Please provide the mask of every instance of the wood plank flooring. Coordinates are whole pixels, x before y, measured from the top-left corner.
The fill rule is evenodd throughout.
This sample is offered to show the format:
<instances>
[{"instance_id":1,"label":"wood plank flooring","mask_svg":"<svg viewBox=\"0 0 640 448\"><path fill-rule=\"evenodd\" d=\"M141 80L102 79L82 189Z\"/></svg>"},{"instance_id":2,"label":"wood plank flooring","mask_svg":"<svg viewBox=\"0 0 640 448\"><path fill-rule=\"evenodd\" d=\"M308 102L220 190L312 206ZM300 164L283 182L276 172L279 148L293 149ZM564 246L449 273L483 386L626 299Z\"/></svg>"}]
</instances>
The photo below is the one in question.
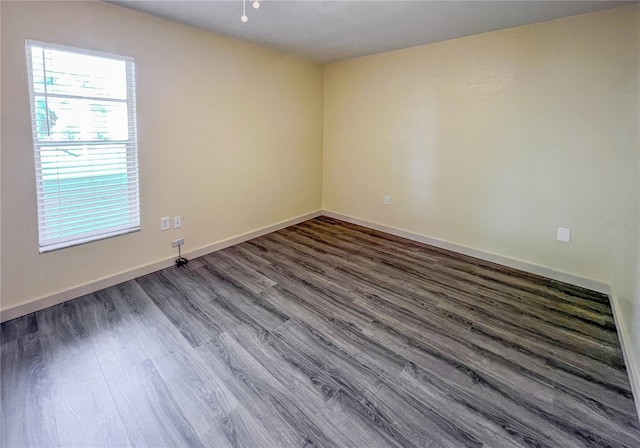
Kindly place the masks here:
<instances>
[{"instance_id":1,"label":"wood plank flooring","mask_svg":"<svg viewBox=\"0 0 640 448\"><path fill-rule=\"evenodd\" d=\"M77 446L82 447L162 446L251 447L640 447L640 428L607 296L594 292L463 256L325 217L321 217L191 261L186 267L174 267L10 321L1 325L1 447Z\"/></svg>"}]
</instances>

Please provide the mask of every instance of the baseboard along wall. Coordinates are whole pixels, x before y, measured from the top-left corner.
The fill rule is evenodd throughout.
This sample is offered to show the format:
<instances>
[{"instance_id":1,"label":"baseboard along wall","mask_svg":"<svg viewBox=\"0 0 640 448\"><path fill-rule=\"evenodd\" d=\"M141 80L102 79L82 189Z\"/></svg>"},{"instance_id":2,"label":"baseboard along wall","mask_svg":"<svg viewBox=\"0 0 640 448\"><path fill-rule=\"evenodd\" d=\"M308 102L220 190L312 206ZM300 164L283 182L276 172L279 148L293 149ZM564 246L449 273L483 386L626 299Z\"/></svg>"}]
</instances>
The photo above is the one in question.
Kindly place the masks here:
<instances>
[{"instance_id":1,"label":"baseboard along wall","mask_svg":"<svg viewBox=\"0 0 640 448\"><path fill-rule=\"evenodd\" d=\"M619 340L628 374L636 407L638 417L640 418L640 358L634 353L631 337L629 333L623 317L618 298L612 286L607 295L609 295Z\"/></svg>"},{"instance_id":2,"label":"baseboard along wall","mask_svg":"<svg viewBox=\"0 0 640 448\"><path fill-rule=\"evenodd\" d=\"M549 278L605 294L609 294L610 288L608 283L587 278L557 270L547 267L501 255L481 250L440 239L377 223L331 211L323 210L323 215L408 239L476 258Z\"/></svg>"},{"instance_id":3,"label":"baseboard along wall","mask_svg":"<svg viewBox=\"0 0 640 448\"><path fill-rule=\"evenodd\" d=\"M0 312L0 323L43 309L122 283L166 268L174 265L175 256L174 256L99 279L62 291L57 292L31 301L14 306ZM319 216L323 213L318 210L248 232L187 252L182 255L189 259L196 258L225 248L308 220Z\"/></svg>"}]
</instances>

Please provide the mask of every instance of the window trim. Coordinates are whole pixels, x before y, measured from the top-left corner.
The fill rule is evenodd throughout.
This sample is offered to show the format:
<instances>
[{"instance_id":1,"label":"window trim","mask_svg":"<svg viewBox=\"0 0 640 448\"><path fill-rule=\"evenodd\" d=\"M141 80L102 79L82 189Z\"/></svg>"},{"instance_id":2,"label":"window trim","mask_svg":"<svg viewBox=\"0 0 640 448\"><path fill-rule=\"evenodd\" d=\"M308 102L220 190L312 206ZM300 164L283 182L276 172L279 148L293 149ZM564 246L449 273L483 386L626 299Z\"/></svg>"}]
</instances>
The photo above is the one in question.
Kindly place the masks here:
<instances>
[{"instance_id":1,"label":"window trim","mask_svg":"<svg viewBox=\"0 0 640 448\"><path fill-rule=\"evenodd\" d=\"M31 120L37 200L39 254L137 232L141 230L141 214L137 124L135 59L131 57L35 40L25 39L25 43ZM128 108L127 119L128 140L111 140L99 141L73 140L67 141L61 140L43 141L38 138L38 126L35 101L37 96L43 95L35 92L32 47L38 47L48 50L67 52L85 56L105 58L125 62L126 75L126 86L127 98L122 100L103 98L94 98L102 101L119 102L126 103ZM83 144L93 146L120 144L125 145L127 174L136 177L133 181L127 179L126 188L131 220L129 224L116 226L82 233L80 237L69 237L47 238L45 233L46 227L46 218L43 206L45 200L41 156L41 148L56 146L70 146ZM70 95L70 97L82 99L91 97L76 96ZM45 97L47 96L45 80Z\"/></svg>"}]
</instances>

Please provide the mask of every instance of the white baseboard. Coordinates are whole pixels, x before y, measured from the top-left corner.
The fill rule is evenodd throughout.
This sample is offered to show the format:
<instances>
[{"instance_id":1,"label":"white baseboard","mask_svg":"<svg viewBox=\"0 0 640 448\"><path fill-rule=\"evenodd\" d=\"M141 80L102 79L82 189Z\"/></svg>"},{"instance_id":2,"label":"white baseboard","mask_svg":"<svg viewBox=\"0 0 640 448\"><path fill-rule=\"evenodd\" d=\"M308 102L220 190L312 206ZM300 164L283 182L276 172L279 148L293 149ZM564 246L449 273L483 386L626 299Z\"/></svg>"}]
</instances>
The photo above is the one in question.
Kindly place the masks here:
<instances>
[{"instance_id":1,"label":"white baseboard","mask_svg":"<svg viewBox=\"0 0 640 448\"><path fill-rule=\"evenodd\" d=\"M605 294L609 294L609 284L605 282L591 279L529 262L489 252L444 240L415 233L401 229L330 211L325 210L321 213L326 216L338 219L408 239L469 256L524 271L585 288Z\"/></svg>"},{"instance_id":2,"label":"white baseboard","mask_svg":"<svg viewBox=\"0 0 640 448\"><path fill-rule=\"evenodd\" d=\"M4 322L88 294L149 274L173 265L175 257L171 257L89 282L63 291L58 292L0 311L0 322ZM257 237L303 222L321 215L321 211L316 211L267 226L233 237L208 245L184 254L188 258L196 258Z\"/></svg>"},{"instance_id":3,"label":"white baseboard","mask_svg":"<svg viewBox=\"0 0 640 448\"><path fill-rule=\"evenodd\" d=\"M283 221L234 237L229 238L221 241L189 252L187 256L191 258L195 258L235 245L285 228L317 217L322 215L322 211L318 210L318 211L313 212Z\"/></svg>"},{"instance_id":4,"label":"white baseboard","mask_svg":"<svg viewBox=\"0 0 640 448\"><path fill-rule=\"evenodd\" d=\"M612 286L610 288L609 295L619 340L628 374L632 390L633 395L635 399L636 409L640 420L640 360L633 350L633 344L624 319L622 313L618 298Z\"/></svg>"}]
</instances>

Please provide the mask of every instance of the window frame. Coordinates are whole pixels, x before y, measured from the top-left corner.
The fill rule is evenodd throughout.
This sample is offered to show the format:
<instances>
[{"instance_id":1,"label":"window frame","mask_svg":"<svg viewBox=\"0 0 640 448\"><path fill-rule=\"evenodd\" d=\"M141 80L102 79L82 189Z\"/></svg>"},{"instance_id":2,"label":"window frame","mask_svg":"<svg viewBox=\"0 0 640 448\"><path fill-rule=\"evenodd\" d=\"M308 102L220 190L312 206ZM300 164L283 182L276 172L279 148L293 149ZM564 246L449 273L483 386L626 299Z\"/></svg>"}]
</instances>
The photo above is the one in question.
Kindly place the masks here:
<instances>
[{"instance_id":1,"label":"window frame","mask_svg":"<svg viewBox=\"0 0 640 448\"><path fill-rule=\"evenodd\" d=\"M141 226L141 216L137 124L135 66L135 59L132 57L34 40L26 39L25 44L27 64L29 95L37 195L37 202L39 253L44 253L140 231ZM60 140L43 140L39 137L36 98L44 96L47 110L49 97L46 88L47 69L43 68L45 90L44 94L36 92L36 86L34 82L33 48L71 53L76 55L101 58L124 62L126 74L126 97L125 101L107 97L95 97L75 95L67 95L71 98L127 104L127 140ZM70 146L77 145L87 151L101 147L125 145L126 161L124 171L126 182L120 197L127 205L127 213L116 214L112 212L113 216L128 217L128 223L113 225L108 227L85 231L78 235L51 237L51 219L48 228L45 206L45 195L41 149ZM96 169L100 164L92 165L84 170L90 175L89 168ZM56 176L59 188L61 175ZM94 218L94 223L98 225L99 219ZM76 220L80 212L76 210ZM61 190L57 189L58 197ZM86 130L86 126L79 128Z\"/></svg>"}]
</instances>

